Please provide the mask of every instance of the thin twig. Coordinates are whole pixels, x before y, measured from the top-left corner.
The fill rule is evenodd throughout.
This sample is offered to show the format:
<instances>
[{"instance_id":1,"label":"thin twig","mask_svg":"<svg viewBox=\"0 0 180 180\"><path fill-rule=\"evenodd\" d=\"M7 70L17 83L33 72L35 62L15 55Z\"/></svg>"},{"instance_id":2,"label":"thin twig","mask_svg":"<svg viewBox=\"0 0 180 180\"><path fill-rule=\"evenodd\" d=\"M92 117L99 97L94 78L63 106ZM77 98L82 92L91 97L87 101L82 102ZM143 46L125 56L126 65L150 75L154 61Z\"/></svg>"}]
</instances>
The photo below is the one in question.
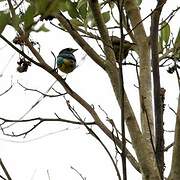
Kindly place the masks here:
<instances>
[{"instance_id":1,"label":"thin twig","mask_svg":"<svg viewBox=\"0 0 180 180\"><path fill-rule=\"evenodd\" d=\"M174 142L168 145L168 146L164 148L164 151L168 151L170 148L174 146Z\"/></svg>"},{"instance_id":2,"label":"thin twig","mask_svg":"<svg viewBox=\"0 0 180 180\"><path fill-rule=\"evenodd\" d=\"M33 109L45 98L47 93L49 92L57 81L58 80L55 80L50 87L46 90L45 94L40 97L30 108L30 109L23 114L20 118L20 120L24 118L27 114L31 112L32 110Z\"/></svg>"},{"instance_id":3,"label":"thin twig","mask_svg":"<svg viewBox=\"0 0 180 180\"><path fill-rule=\"evenodd\" d=\"M31 91L38 92L39 93L45 97L50 97L50 98L62 96L66 95L68 93L59 93L56 95L50 95L42 92L36 89L34 89L26 87L19 82L17 82L19 85L25 89L25 91Z\"/></svg>"},{"instance_id":4,"label":"thin twig","mask_svg":"<svg viewBox=\"0 0 180 180\"><path fill-rule=\"evenodd\" d=\"M81 178L82 180L86 180L86 177L83 177L83 176L78 170L71 166L70 168L76 172Z\"/></svg>"},{"instance_id":5,"label":"thin twig","mask_svg":"<svg viewBox=\"0 0 180 180\"><path fill-rule=\"evenodd\" d=\"M12 81L11 84L9 88L2 93L0 95L1 96L5 94L11 90L13 86Z\"/></svg>"},{"instance_id":6,"label":"thin twig","mask_svg":"<svg viewBox=\"0 0 180 180\"><path fill-rule=\"evenodd\" d=\"M132 28L132 29L125 34L125 36L132 32L134 29L137 29L135 28L143 22L154 13L154 11L159 9L160 8L162 7L156 7L154 10L145 17L140 21L133 27Z\"/></svg>"},{"instance_id":7,"label":"thin twig","mask_svg":"<svg viewBox=\"0 0 180 180\"><path fill-rule=\"evenodd\" d=\"M0 174L0 178L4 180L8 180L5 178L1 175Z\"/></svg>"},{"instance_id":8,"label":"thin twig","mask_svg":"<svg viewBox=\"0 0 180 180\"><path fill-rule=\"evenodd\" d=\"M13 131L11 134L5 132L3 128L1 126L1 129L3 133L3 135L9 136L12 137L17 137L22 136L26 137L26 136L40 125L43 121L40 121L34 125L33 126L33 127L28 130L24 132L15 134Z\"/></svg>"},{"instance_id":9,"label":"thin twig","mask_svg":"<svg viewBox=\"0 0 180 180\"><path fill-rule=\"evenodd\" d=\"M4 121L0 124L1 126L6 123L24 123L36 121L49 122L61 122L80 125L82 124L78 121L74 121L61 118L55 113L56 118L57 117L56 119L50 118L42 118L40 117L28 119L19 120L21 119L8 119L0 117L0 120ZM88 125L96 125L95 122L84 122Z\"/></svg>"},{"instance_id":10,"label":"thin twig","mask_svg":"<svg viewBox=\"0 0 180 180\"><path fill-rule=\"evenodd\" d=\"M89 127L88 125L84 123L84 122L77 112L71 105L69 101L66 101L67 105L69 109L76 118L84 125L91 135L97 139L103 147L107 153L111 160L115 169L119 180L121 180L121 178L119 170L111 154L106 146L94 131L90 128Z\"/></svg>"},{"instance_id":11,"label":"thin twig","mask_svg":"<svg viewBox=\"0 0 180 180\"><path fill-rule=\"evenodd\" d=\"M49 170L47 170L47 172L48 180L51 180Z\"/></svg>"},{"instance_id":12,"label":"thin twig","mask_svg":"<svg viewBox=\"0 0 180 180\"><path fill-rule=\"evenodd\" d=\"M173 10L172 11L160 24L161 25L165 22L169 23L172 18L174 17L178 10L180 10L180 6L175 9ZM160 30L164 28L164 26L162 26ZM169 20L168 21L168 19L169 19Z\"/></svg>"},{"instance_id":13,"label":"thin twig","mask_svg":"<svg viewBox=\"0 0 180 180\"><path fill-rule=\"evenodd\" d=\"M169 109L176 115L177 115L177 113L173 108L168 105Z\"/></svg>"},{"instance_id":14,"label":"thin twig","mask_svg":"<svg viewBox=\"0 0 180 180\"><path fill-rule=\"evenodd\" d=\"M48 133L42 135L31 139L21 141L9 139L3 139L1 138L0 140L2 141L14 143L27 143L39 140L44 138L47 137L60 133L62 133L62 132L70 130L69 128L63 128L65 129L60 129L60 130Z\"/></svg>"}]
</instances>

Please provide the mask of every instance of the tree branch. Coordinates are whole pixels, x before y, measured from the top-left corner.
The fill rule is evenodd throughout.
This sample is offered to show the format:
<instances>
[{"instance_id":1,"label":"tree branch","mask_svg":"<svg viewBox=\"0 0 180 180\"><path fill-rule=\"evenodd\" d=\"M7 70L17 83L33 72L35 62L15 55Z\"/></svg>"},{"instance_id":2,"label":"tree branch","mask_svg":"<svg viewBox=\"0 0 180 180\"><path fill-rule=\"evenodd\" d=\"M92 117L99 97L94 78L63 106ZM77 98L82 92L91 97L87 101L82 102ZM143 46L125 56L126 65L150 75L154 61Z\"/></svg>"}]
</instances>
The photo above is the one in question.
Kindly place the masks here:
<instances>
[{"instance_id":1,"label":"tree branch","mask_svg":"<svg viewBox=\"0 0 180 180\"><path fill-rule=\"evenodd\" d=\"M3 162L2 161L1 157L0 159L0 165L2 168L8 180L12 180L12 179L9 174Z\"/></svg>"},{"instance_id":2,"label":"tree branch","mask_svg":"<svg viewBox=\"0 0 180 180\"><path fill-rule=\"evenodd\" d=\"M56 114L55 114L57 118L56 119L50 118L43 118L39 117L28 119L18 120L20 119L8 119L0 117L0 121L1 120L4 122L0 123L0 125L2 125L6 123L15 123L13 122L20 123L24 123L37 121L46 122L61 122L73 124L81 125L81 123L76 121L69 120L61 118ZM88 125L96 125L95 122L83 122L86 123Z\"/></svg>"},{"instance_id":3,"label":"tree branch","mask_svg":"<svg viewBox=\"0 0 180 180\"><path fill-rule=\"evenodd\" d=\"M95 122L104 133L113 141L113 137L111 132L105 125L101 120L96 112L93 107L89 104L80 96L74 91L71 88L59 74L52 69L49 65L45 63L44 59L40 56L39 52L35 49L29 41L30 40L25 39L26 43L26 44L30 49L31 51L38 60L41 63L39 63L35 61L29 57L23 52L17 48L3 36L0 33L0 37L6 42L14 49L23 56L52 75L63 87L69 95L77 101L83 107L88 111L94 120ZM68 20L60 13L55 16L68 31L71 35L78 43L87 53L96 63L104 69L107 67L104 60L97 54L73 28ZM141 171L138 163L131 153L127 150L127 157L131 163L137 171ZM122 146L122 142L117 138L116 139L116 143L121 150Z\"/></svg>"},{"instance_id":4,"label":"tree branch","mask_svg":"<svg viewBox=\"0 0 180 180\"><path fill-rule=\"evenodd\" d=\"M180 154L180 95L179 93L178 103L176 119L175 130L174 140L173 151L172 162L171 167L170 174L168 178L168 180L175 179L180 179L180 160L179 162Z\"/></svg>"},{"instance_id":5,"label":"tree branch","mask_svg":"<svg viewBox=\"0 0 180 180\"><path fill-rule=\"evenodd\" d=\"M111 160L115 169L119 180L121 180L121 178L119 170L110 152L106 146L103 142L93 130L87 126L77 112L71 105L69 101L66 101L67 105L69 109L76 118L84 125L91 135L97 139L103 147L107 153Z\"/></svg>"},{"instance_id":6,"label":"tree branch","mask_svg":"<svg viewBox=\"0 0 180 180\"><path fill-rule=\"evenodd\" d=\"M56 16L56 17L63 26L73 38L79 45L92 59L94 61L101 67L104 69L106 69L106 67L104 59L101 58L95 51L81 36L72 26L69 20L67 19L66 18L62 13L58 13Z\"/></svg>"},{"instance_id":7,"label":"tree branch","mask_svg":"<svg viewBox=\"0 0 180 180\"><path fill-rule=\"evenodd\" d=\"M45 97L51 97L49 98L56 97L63 96L67 94L68 93L59 93L55 95L50 95L46 93L44 93L36 89L28 88L23 85L19 82L18 83L21 87L25 89L25 91L32 91L37 92L44 96ZM56 92L57 92L57 91L56 90Z\"/></svg>"},{"instance_id":8,"label":"tree branch","mask_svg":"<svg viewBox=\"0 0 180 180\"><path fill-rule=\"evenodd\" d=\"M22 51L19 49L12 43L6 38L1 34L0 35L1 40L2 39L10 46L17 52L27 59L31 62L38 66L43 68L41 64L35 61Z\"/></svg>"},{"instance_id":9,"label":"tree branch","mask_svg":"<svg viewBox=\"0 0 180 180\"><path fill-rule=\"evenodd\" d=\"M153 12L152 16L150 34L150 39L152 58L153 80L154 88L154 99L155 119L155 141L156 153L155 151L157 163L161 178L163 178L164 168L164 139L163 120L163 105L161 101L161 96L160 92L161 88L160 82L159 63L158 41L159 24L159 20L163 6L166 2L166 0L159 0L157 4L156 8Z\"/></svg>"},{"instance_id":10,"label":"tree branch","mask_svg":"<svg viewBox=\"0 0 180 180\"><path fill-rule=\"evenodd\" d=\"M123 23L123 14L124 4L124 0L120 1L121 0L118 0L117 5L118 3L119 16L120 32L120 36L121 38L119 44L119 50L120 48L119 55L118 63L119 65L119 73L121 93L121 98L120 100L122 105L121 108L121 122L122 140L122 160L123 176L123 180L127 180L127 175L126 158L126 139L125 122L125 103L125 97L124 82L123 71L122 67L122 63L124 56L123 51L124 53L124 46L123 48L124 40Z\"/></svg>"},{"instance_id":11,"label":"tree branch","mask_svg":"<svg viewBox=\"0 0 180 180\"><path fill-rule=\"evenodd\" d=\"M99 0L89 0L89 5L92 11L93 16L97 25L98 29L99 32L102 40L102 42L104 46L105 56L106 54L106 59L113 63L114 65L116 64L116 60L115 55L113 49L112 43L108 33L108 31L103 19L100 9L100 7L98 1Z\"/></svg>"},{"instance_id":12,"label":"tree branch","mask_svg":"<svg viewBox=\"0 0 180 180\"><path fill-rule=\"evenodd\" d=\"M12 89L13 86L12 81L10 87L6 90L4 92L0 93L0 97L1 96L5 94Z\"/></svg>"},{"instance_id":13,"label":"tree branch","mask_svg":"<svg viewBox=\"0 0 180 180\"><path fill-rule=\"evenodd\" d=\"M131 24L133 28L134 35L137 46L137 52L139 56L140 60L140 67L139 84L140 82L139 92L141 111L141 121L142 133L144 137L149 145L149 156L151 156L155 163L155 161L153 149L151 143L151 139L155 140L154 139L154 126L153 116L152 97L151 76L151 66L150 57L149 40L147 36L143 25L143 21L141 17L139 8L136 0L125 0L125 9L130 20ZM150 124L150 128L149 130L149 126ZM153 137L151 137L151 133L152 135Z\"/></svg>"}]
</instances>

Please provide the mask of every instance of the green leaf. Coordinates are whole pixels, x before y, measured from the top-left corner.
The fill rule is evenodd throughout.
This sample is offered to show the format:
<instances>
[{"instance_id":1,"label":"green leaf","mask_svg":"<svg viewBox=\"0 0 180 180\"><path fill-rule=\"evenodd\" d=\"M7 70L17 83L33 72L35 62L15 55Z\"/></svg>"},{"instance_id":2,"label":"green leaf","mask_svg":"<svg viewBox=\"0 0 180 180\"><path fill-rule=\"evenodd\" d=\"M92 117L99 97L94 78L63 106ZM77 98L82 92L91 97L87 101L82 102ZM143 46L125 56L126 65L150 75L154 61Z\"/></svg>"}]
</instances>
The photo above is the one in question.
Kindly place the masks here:
<instances>
[{"instance_id":1,"label":"green leaf","mask_svg":"<svg viewBox=\"0 0 180 180\"><path fill-rule=\"evenodd\" d=\"M3 12L5 11L0 11L0 35L2 33L5 27L10 21L10 17L9 13Z\"/></svg>"},{"instance_id":2,"label":"green leaf","mask_svg":"<svg viewBox=\"0 0 180 180\"><path fill-rule=\"evenodd\" d=\"M89 23L90 21L90 26L92 27L97 26L97 25L94 18L92 14L92 12L90 9L88 12L88 17L87 18ZM105 23L107 23L110 19L110 13L108 10L107 12L103 12L102 15L103 18Z\"/></svg>"},{"instance_id":3,"label":"green leaf","mask_svg":"<svg viewBox=\"0 0 180 180\"><path fill-rule=\"evenodd\" d=\"M44 26L46 25L44 24L42 24L37 30L33 30L33 31L38 32L49 32L50 30Z\"/></svg>"},{"instance_id":4,"label":"green leaf","mask_svg":"<svg viewBox=\"0 0 180 180\"><path fill-rule=\"evenodd\" d=\"M175 41L175 46L180 47L180 28Z\"/></svg>"},{"instance_id":5,"label":"green leaf","mask_svg":"<svg viewBox=\"0 0 180 180\"><path fill-rule=\"evenodd\" d=\"M102 15L103 18L105 23L107 23L110 19L110 12L108 10L107 12L103 12Z\"/></svg>"},{"instance_id":6,"label":"green leaf","mask_svg":"<svg viewBox=\"0 0 180 180\"><path fill-rule=\"evenodd\" d=\"M158 47L158 53L161 54L163 53L163 41L161 36L159 36Z\"/></svg>"},{"instance_id":7,"label":"green leaf","mask_svg":"<svg viewBox=\"0 0 180 180\"><path fill-rule=\"evenodd\" d=\"M59 3L59 10L64 11L62 12L69 10L67 9L66 0L61 0Z\"/></svg>"},{"instance_id":8,"label":"green leaf","mask_svg":"<svg viewBox=\"0 0 180 180\"><path fill-rule=\"evenodd\" d=\"M85 25L80 21L77 19L74 18L70 20L70 21L72 25L75 29L80 26L81 26Z\"/></svg>"},{"instance_id":9,"label":"green leaf","mask_svg":"<svg viewBox=\"0 0 180 180\"><path fill-rule=\"evenodd\" d=\"M87 0L79 0L77 6L77 8L79 11L80 16L84 19L82 20L85 20L87 16Z\"/></svg>"},{"instance_id":10,"label":"green leaf","mask_svg":"<svg viewBox=\"0 0 180 180\"><path fill-rule=\"evenodd\" d=\"M14 28L15 29L18 31L19 31L19 25L22 21L21 17L18 15L16 15L16 16L12 18L12 24L11 24Z\"/></svg>"},{"instance_id":11,"label":"green leaf","mask_svg":"<svg viewBox=\"0 0 180 180\"><path fill-rule=\"evenodd\" d=\"M64 0L59 1L61 0L53 0L52 2L51 0L47 7L46 12L45 14L48 15L53 15L58 12L59 9L61 5L65 4L66 1Z\"/></svg>"},{"instance_id":12,"label":"green leaf","mask_svg":"<svg viewBox=\"0 0 180 180\"><path fill-rule=\"evenodd\" d=\"M163 41L167 44L169 40L170 34L170 27L168 23L167 22L163 22L161 26L162 30L161 28L161 36Z\"/></svg>"},{"instance_id":13,"label":"green leaf","mask_svg":"<svg viewBox=\"0 0 180 180\"><path fill-rule=\"evenodd\" d=\"M174 46L174 54L177 59L180 59L180 28L176 38Z\"/></svg>"},{"instance_id":14,"label":"green leaf","mask_svg":"<svg viewBox=\"0 0 180 180\"><path fill-rule=\"evenodd\" d=\"M141 5L142 1L143 0L136 0L139 7Z\"/></svg>"},{"instance_id":15,"label":"green leaf","mask_svg":"<svg viewBox=\"0 0 180 180\"><path fill-rule=\"evenodd\" d=\"M85 5L87 5L87 0L79 0L77 5L77 9L78 9L84 6Z\"/></svg>"},{"instance_id":16,"label":"green leaf","mask_svg":"<svg viewBox=\"0 0 180 180\"><path fill-rule=\"evenodd\" d=\"M25 31L26 30L30 30L33 24L34 20L34 18L36 10L34 5L33 4L29 6L26 11L22 18L23 18L24 24Z\"/></svg>"},{"instance_id":17,"label":"green leaf","mask_svg":"<svg viewBox=\"0 0 180 180\"><path fill-rule=\"evenodd\" d=\"M71 18L75 18L79 17L79 14L76 8L77 6L77 2L66 1L66 2L68 13Z\"/></svg>"},{"instance_id":18,"label":"green leaf","mask_svg":"<svg viewBox=\"0 0 180 180\"><path fill-rule=\"evenodd\" d=\"M91 9L89 7L88 10L86 20L86 24L88 25L89 24L92 28L94 23L95 24L94 20Z\"/></svg>"},{"instance_id":19,"label":"green leaf","mask_svg":"<svg viewBox=\"0 0 180 180\"><path fill-rule=\"evenodd\" d=\"M33 4L35 5L37 13L40 14L44 14L46 11L47 7L49 3L47 0L35 0Z\"/></svg>"}]
</instances>

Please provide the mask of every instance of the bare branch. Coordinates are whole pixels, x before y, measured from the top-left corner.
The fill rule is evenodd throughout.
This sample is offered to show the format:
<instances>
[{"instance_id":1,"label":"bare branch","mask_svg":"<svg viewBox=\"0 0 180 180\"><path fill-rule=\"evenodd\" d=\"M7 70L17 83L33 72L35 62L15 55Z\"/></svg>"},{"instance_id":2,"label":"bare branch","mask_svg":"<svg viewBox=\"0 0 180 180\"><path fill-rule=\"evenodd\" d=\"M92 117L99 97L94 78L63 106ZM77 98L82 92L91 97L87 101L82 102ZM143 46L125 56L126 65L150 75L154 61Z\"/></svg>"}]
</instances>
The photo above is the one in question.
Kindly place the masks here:
<instances>
[{"instance_id":1,"label":"bare branch","mask_svg":"<svg viewBox=\"0 0 180 180\"><path fill-rule=\"evenodd\" d=\"M56 97L63 96L67 94L68 93L59 93L56 95L50 95L46 93L44 93L36 89L28 88L23 85L19 82L18 83L19 85L25 89L25 91L31 91L38 92L39 93L45 97L51 97L49 98ZM53 89L53 88L52 87L52 89ZM57 91L56 90L56 92L57 92Z\"/></svg>"},{"instance_id":2,"label":"bare branch","mask_svg":"<svg viewBox=\"0 0 180 180\"><path fill-rule=\"evenodd\" d=\"M10 46L17 52L27 59L31 62L38 66L43 68L43 66L39 63L35 61L26 54L21 50L19 49L6 38L1 34L0 35L1 40L2 39Z\"/></svg>"},{"instance_id":3,"label":"bare branch","mask_svg":"<svg viewBox=\"0 0 180 180\"><path fill-rule=\"evenodd\" d=\"M119 131L116 126L112 118L110 118L105 110L99 105L100 110L106 115L106 120L111 124L112 128L112 135L115 128L116 134L116 135L119 139L119 133L122 137L122 133L120 132ZM126 138L126 141L130 144L132 145L131 141ZM116 143L115 140L114 141L113 139L114 143Z\"/></svg>"},{"instance_id":4,"label":"bare branch","mask_svg":"<svg viewBox=\"0 0 180 180\"><path fill-rule=\"evenodd\" d=\"M5 94L10 91L13 86L12 82L11 80L11 84L9 88L2 93L0 93L0 97L1 96Z\"/></svg>"},{"instance_id":5,"label":"bare branch","mask_svg":"<svg viewBox=\"0 0 180 180\"><path fill-rule=\"evenodd\" d=\"M135 28L136 30L137 26L138 26L142 23L153 14L154 11L159 9L160 8L162 7L156 7L153 11L146 16L132 27L130 30L130 31L127 32L127 34L125 34L125 36L132 32L132 30L133 32Z\"/></svg>"},{"instance_id":6,"label":"bare branch","mask_svg":"<svg viewBox=\"0 0 180 180\"><path fill-rule=\"evenodd\" d=\"M0 165L2 168L4 172L7 177L7 180L12 180L12 179L9 174L3 162L2 161L1 157L0 159Z\"/></svg>"},{"instance_id":7,"label":"bare branch","mask_svg":"<svg viewBox=\"0 0 180 180\"><path fill-rule=\"evenodd\" d=\"M23 116L20 117L20 120L24 118L28 113L32 111L32 109L34 109L46 96L46 95L52 88L57 81L54 81L52 84L40 98L31 106L29 110L25 112Z\"/></svg>"},{"instance_id":8,"label":"bare branch","mask_svg":"<svg viewBox=\"0 0 180 180\"><path fill-rule=\"evenodd\" d=\"M15 56L16 52L15 53L11 55L7 63L3 68L0 74L0 77L2 77L8 66L11 62L12 61L14 56Z\"/></svg>"},{"instance_id":9,"label":"bare branch","mask_svg":"<svg viewBox=\"0 0 180 180\"><path fill-rule=\"evenodd\" d=\"M16 16L15 10L11 2L11 0L7 0L11 14L13 18Z\"/></svg>"},{"instance_id":10,"label":"bare branch","mask_svg":"<svg viewBox=\"0 0 180 180\"><path fill-rule=\"evenodd\" d=\"M164 148L164 151L168 151L170 148L174 146L174 142L168 145L168 146Z\"/></svg>"},{"instance_id":11,"label":"bare branch","mask_svg":"<svg viewBox=\"0 0 180 180\"><path fill-rule=\"evenodd\" d=\"M177 115L177 113L173 108L168 105L169 109L176 115Z\"/></svg>"},{"instance_id":12,"label":"bare branch","mask_svg":"<svg viewBox=\"0 0 180 180\"><path fill-rule=\"evenodd\" d=\"M176 14L179 9L180 11L180 6L175 9L173 10L172 11L160 24L161 25L165 22L169 23L175 15ZM164 26L162 26L160 30L164 28Z\"/></svg>"},{"instance_id":13,"label":"bare branch","mask_svg":"<svg viewBox=\"0 0 180 180\"><path fill-rule=\"evenodd\" d=\"M76 172L81 178L82 180L86 180L86 177L83 177L83 176L78 170L71 166L70 168Z\"/></svg>"},{"instance_id":14,"label":"bare branch","mask_svg":"<svg viewBox=\"0 0 180 180\"><path fill-rule=\"evenodd\" d=\"M121 122L122 140L122 151L121 156L122 162L123 176L123 180L127 180L127 173L126 156L126 139L125 122L125 95L124 84L124 80L122 66L122 62L124 57L123 56L124 48L123 50L124 38L123 23L123 13L124 5L125 1L123 0L122 1L118 0L118 4L119 16L120 30L120 34L121 40L119 46L120 49L119 54L118 65L119 63L119 74L121 90L121 98L120 100L122 105L121 108Z\"/></svg>"},{"instance_id":15,"label":"bare branch","mask_svg":"<svg viewBox=\"0 0 180 180\"><path fill-rule=\"evenodd\" d=\"M46 122L61 122L73 124L82 125L79 121L74 121L60 118L56 113L54 114L58 117L56 119L50 118L43 118L39 117L30 119L22 119L24 120L16 119L8 119L0 117L0 121L1 120L4 122L0 123L1 126L5 124L6 123L24 123L37 121ZM83 122L86 123L88 125L95 125L95 122Z\"/></svg>"},{"instance_id":16,"label":"bare branch","mask_svg":"<svg viewBox=\"0 0 180 180\"><path fill-rule=\"evenodd\" d=\"M67 105L69 109L76 118L84 125L91 135L97 139L103 147L107 153L111 160L115 169L119 180L121 180L121 178L119 170L111 154L106 146L94 131L86 125L82 119L74 108L75 107L72 107L69 101L66 101Z\"/></svg>"},{"instance_id":17,"label":"bare branch","mask_svg":"<svg viewBox=\"0 0 180 180\"><path fill-rule=\"evenodd\" d=\"M108 33L108 30L104 22L104 20L101 13L100 8L98 1L99 0L89 0L89 5L92 11L92 13L97 24L98 30L101 36L102 42L104 46L105 56L106 54L106 59L113 63L115 65L116 63L115 58L116 60L114 52L112 46L113 48L112 43L110 37Z\"/></svg>"},{"instance_id":18,"label":"bare branch","mask_svg":"<svg viewBox=\"0 0 180 180\"><path fill-rule=\"evenodd\" d=\"M39 140L40 139L44 138L48 136L60 133L71 129L68 128L63 128L65 129L60 129L60 130L48 133L42 135L31 139L21 141L9 139L10 140L4 139L1 138L0 140L2 141L14 143L27 143Z\"/></svg>"},{"instance_id":19,"label":"bare branch","mask_svg":"<svg viewBox=\"0 0 180 180\"><path fill-rule=\"evenodd\" d=\"M47 172L48 180L51 180L49 170L47 170Z\"/></svg>"},{"instance_id":20,"label":"bare branch","mask_svg":"<svg viewBox=\"0 0 180 180\"><path fill-rule=\"evenodd\" d=\"M18 3L14 9L16 9L22 4L24 0L21 0L19 3L19 5Z\"/></svg>"},{"instance_id":21,"label":"bare branch","mask_svg":"<svg viewBox=\"0 0 180 180\"><path fill-rule=\"evenodd\" d=\"M35 127L37 127L44 121L40 121L33 126L33 127L26 131L21 133L16 134L13 132L10 134L5 132L3 128L2 127L1 125L1 129L3 133L3 135L4 135L12 137L16 137L23 136L25 137L31 132L35 129L37 128Z\"/></svg>"},{"instance_id":22,"label":"bare branch","mask_svg":"<svg viewBox=\"0 0 180 180\"><path fill-rule=\"evenodd\" d=\"M180 176L180 162L178 158L176 157L180 157L180 93L178 99L178 104L176 118L175 130L174 139L173 151L172 160L171 168L170 172L169 179L178 179Z\"/></svg>"},{"instance_id":23,"label":"bare branch","mask_svg":"<svg viewBox=\"0 0 180 180\"><path fill-rule=\"evenodd\" d=\"M0 174L0 178L4 180L8 180L5 178L1 175Z\"/></svg>"}]
</instances>

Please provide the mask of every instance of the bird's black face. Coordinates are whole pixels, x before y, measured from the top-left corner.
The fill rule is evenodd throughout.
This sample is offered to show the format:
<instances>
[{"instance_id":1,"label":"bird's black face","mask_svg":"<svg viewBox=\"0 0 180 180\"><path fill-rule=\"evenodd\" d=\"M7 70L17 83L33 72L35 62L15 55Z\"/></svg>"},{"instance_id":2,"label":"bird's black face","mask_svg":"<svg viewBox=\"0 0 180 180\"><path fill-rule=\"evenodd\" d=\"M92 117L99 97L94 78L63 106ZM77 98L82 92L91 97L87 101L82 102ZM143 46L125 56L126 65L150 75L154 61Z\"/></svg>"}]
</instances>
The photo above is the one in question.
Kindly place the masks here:
<instances>
[{"instance_id":1,"label":"bird's black face","mask_svg":"<svg viewBox=\"0 0 180 180\"><path fill-rule=\"evenodd\" d=\"M68 48L66 48L60 51L62 52L59 53L73 53L79 49Z\"/></svg>"}]
</instances>

